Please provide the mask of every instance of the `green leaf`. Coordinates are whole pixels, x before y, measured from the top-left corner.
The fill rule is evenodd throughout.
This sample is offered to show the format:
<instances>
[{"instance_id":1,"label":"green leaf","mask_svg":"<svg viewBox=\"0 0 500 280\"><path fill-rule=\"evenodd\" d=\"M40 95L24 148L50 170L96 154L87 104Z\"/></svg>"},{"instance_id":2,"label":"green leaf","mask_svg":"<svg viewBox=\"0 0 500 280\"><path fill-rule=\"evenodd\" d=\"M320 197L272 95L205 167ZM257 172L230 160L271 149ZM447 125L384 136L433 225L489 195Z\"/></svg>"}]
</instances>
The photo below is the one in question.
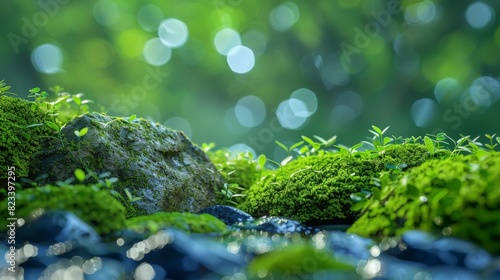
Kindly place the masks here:
<instances>
[{"instance_id":1,"label":"green leaf","mask_svg":"<svg viewBox=\"0 0 500 280\"><path fill-rule=\"evenodd\" d=\"M383 134L388 130L390 126L386 126L388 127L384 128L384 130L382 130L381 134Z\"/></svg>"},{"instance_id":2,"label":"green leaf","mask_svg":"<svg viewBox=\"0 0 500 280\"><path fill-rule=\"evenodd\" d=\"M81 105L81 98L80 98L77 96L73 96L72 98L74 103L78 105Z\"/></svg>"},{"instance_id":3,"label":"green leaf","mask_svg":"<svg viewBox=\"0 0 500 280\"><path fill-rule=\"evenodd\" d=\"M55 123L50 121L46 121L44 122L45 124L46 125L56 131L60 131L60 127Z\"/></svg>"},{"instance_id":4,"label":"green leaf","mask_svg":"<svg viewBox=\"0 0 500 280\"><path fill-rule=\"evenodd\" d=\"M289 150L292 151L296 148L304 143L304 141L300 141L296 143L291 146Z\"/></svg>"},{"instance_id":5,"label":"green leaf","mask_svg":"<svg viewBox=\"0 0 500 280\"><path fill-rule=\"evenodd\" d=\"M88 131L88 129L89 128L85 127L83 128L79 131L74 131L74 132L77 137L81 137L85 135Z\"/></svg>"},{"instance_id":6,"label":"green leaf","mask_svg":"<svg viewBox=\"0 0 500 280\"><path fill-rule=\"evenodd\" d=\"M379 135L382 135L383 134L382 130L378 127L374 125L372 125L373 130Z\"/></svg>"},{"instance_id":7,"label":"green leaf","mask_svg":"<svg viewBox=\"0 0 500 280\"><path fill-rule=\"evenodd\" d=\"M352 151L356 150L364 145L363 144L363 143L359 143L354 145L350 148L351 150Z\"/></svg>"},{"instance_id":8,"label":"green leaf","mask_svg":"<svg viewBox=\"0 0 500 280\"><path fill-rule=\"evenodd\" d=\"M303 140L304 140L309 144L312 146L314 146L315 142L311 139L303 135L301 136Z\"/></svg>"},{"instance_id":9,"label":"green leaf","mask_svg":"<svg viewBox=\"0 0 500 280\"><path fill-rule=\"evenodd\" d=\"M275 141L275 142L278 146L282 148L287 152L289 152L288 148L282 143L280 141L276 140Z\"/></svg>"},{"instance_id":10,"label":"green leaf","mask_svg":"<svg viewBox=\"0 0 500 280\"><path fill-rule=\"evenodd\" d=\"M77 169L74 170L74 172L75 178L81 182L85 180L85 172L82 170L77 168Z\"/></svg>"},{"instance_id":11,"label":"green leaf","mask_svg":"<svg viewBox=\"0 0 500 280\"><path fill-rule=\"evenodd\" d=\"M266 156L263 154L261 154L258 158L258 164L260 168L263 168L267 160Z\"/></svg>"},{"instance_id":12,"label":"green leaf","mask_svg":"<svg viewBox=\"0 0 500 280\"><path fill-rule=\"evenodd\" d=\"M427 136L425 136L424 139L424 143L426 147L432 155L434 153L435 149L433 141Z\"/></svg>"},{"instance_id":13,"label":"green leaf","mask_svg":"<svg viewBox=\"0 0 500 280\"><path fill-rule=\"evenodd\" d=\"M131 122L136 119L136 115L134 114L130 116L128 120L128 122Z\"/></svg>"},{"instance_id":14,"label":"green leaf","mask_svg":"<svg viewBox=\"0 0 500 280\"><path fill-rule=\"evenodd\" d=\"M372 196L374 200L380 200L381 198L381 190L379 188L375 187L371 188L371 190Z\"/></svg>"},{"instance_id":15,"label":"green leaf","mask_svg":"<svg viewBox=\"0 0 500 280\"><path fill-rule=\"evenodd\" d=\"M293 159L293 157L291 156L289 156L287 157L281 161L280 165L283 166L285 165Z\"/></svg>"},{"instance_id":16,"label":"green leaf","mask_svg":"<svg viewBox=\"0 0 500 280\"><path fill-rule=\"evenodd\" d=\"M413 185L410 184L406 185L407 190L406 191L406 192L409 196L416 197L420 197L420 190L416 187Z\"/></svg>"},{"instance_id":17,"label":"green leaf","mask_svg":"<svg viewBox=\"0 0 500 280\"><path fill-rule=\"evenodd\" d=\"M44 125L43 123L39 123L35 124L32 124L25 127L25 128L29 128L36 127Z\"/></svg>"},{"instance_id":18,"label":"green leaf","mask_svg":"<svg viewBox=\"0 0 500 280\"><path fill-rule=\"evenodd\" d=\"M351 200L353 200L355 202L359 202L366 201L366 195L364 193L358 192L359 193L354 193L350 195Z\"/></svg>"}]
</instances>

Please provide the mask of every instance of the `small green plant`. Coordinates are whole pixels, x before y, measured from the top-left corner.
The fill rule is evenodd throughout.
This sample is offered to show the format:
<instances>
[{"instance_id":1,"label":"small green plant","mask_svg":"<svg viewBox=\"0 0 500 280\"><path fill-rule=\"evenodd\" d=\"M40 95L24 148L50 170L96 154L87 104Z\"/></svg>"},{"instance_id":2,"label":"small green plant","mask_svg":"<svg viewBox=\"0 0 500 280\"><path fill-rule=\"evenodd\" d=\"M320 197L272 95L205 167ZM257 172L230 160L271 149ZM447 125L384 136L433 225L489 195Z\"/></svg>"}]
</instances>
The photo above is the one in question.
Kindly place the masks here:
<instances>
[{"instance_id":1,"label":"small green plant","mask_svg":"<svg viewBox=\"0 0 500 280\"><path fill-rule=\"evenodd\" d=\"M17 95L16 94L8 91L11 87L12 86L8 86L4 81L5 80L1 80L0 83L0 96L9 94L13 95Z\"/></svg>"},{"instance_id":2,"label":"small green plant","mask_svg":"<svg viewBox=\"0 0 500 280\"><path fill-rule=\"evenodd\" d=\"M77 130L74 131L75 135L80 138L84 136L86 133L87 135L88 129L89 128L85 127L80 130L79 131Z\"/></svg>"},{"instance_id":3,"label":"small green plant","mask_svg":"<svg viewBox=\"0 0 500 280\"><path fill-rule=\"evenodd\" d=\"M43 102L48 96L48 93L45 91L40 91L42 90L38 87L36 87L31 89L30 88L28 98L34 98L35 103L39 104Z\"/></svg>"},{"instance_id":4,"label":"small green plant","mask_svg":"<svg viewBox=\"0 0 500 280\"><path fill-rule=\"evenodd\" d=\"M496 137L495 138L496 134L491 135L487 134L485 134L485 136L489 141L489 143L486 143L484 146L490 151L494 151L497 145L498 146L500 143L500 137ZM493 142L496 141L496 143Z\"/></svg>"},{"instance_id":5,"label":"small green plant","mask_svg":"<svg viewBox=\"0 0 500 280\"><path fill-rule=\"evenodd\" d=\"M395 140L389 137L384 137L384 133L389 129L389 126L388 126L382 130L378 127L374 125L372 125L373 130L369 130L369 132L373 134L372 141L373 142L363 141L361 142L367 144L372 147L373 147L374 150L380 154L383 154L387 146L391 144L391 143Z\"/></svg>"}]
</instances>

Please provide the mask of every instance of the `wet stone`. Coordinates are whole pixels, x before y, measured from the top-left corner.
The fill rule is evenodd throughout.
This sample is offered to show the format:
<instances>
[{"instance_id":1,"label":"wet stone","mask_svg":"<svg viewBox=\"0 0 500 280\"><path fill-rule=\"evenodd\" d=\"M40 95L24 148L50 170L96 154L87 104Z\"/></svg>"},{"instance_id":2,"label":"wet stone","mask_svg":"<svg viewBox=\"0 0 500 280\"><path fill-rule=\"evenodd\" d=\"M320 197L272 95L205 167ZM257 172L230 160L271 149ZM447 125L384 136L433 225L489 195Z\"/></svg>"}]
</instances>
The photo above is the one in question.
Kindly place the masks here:
<instances>
[{"instance_id":1,"label":"wet stone","mask_svg":"<svg viewBox=\"0 0 500 280\"><path fill-rule=\"evenodd\" d=\"M297 221L281 217L273 216L267 217L265 216L258 219L251 221L235 224L231 227L242 230L264 231L271 234L298 233L300 234L311 235L319 232L320 230L316 228L304 225Z\"/></svg>"},{"instance_id":2,"label":"wet stone","mask_svg":"<svg viewBox=\"0 0 500 280\"><path fill-rule=\"evenodd\" d=\"M248 222L254 220L252 216L245 212L239 209L230 206L220 205L215 205L201 210L196 214L205 214L203 213L209 214L221 220L227 225L232 225L236 223Z\"/></svg>"}]
</instances>

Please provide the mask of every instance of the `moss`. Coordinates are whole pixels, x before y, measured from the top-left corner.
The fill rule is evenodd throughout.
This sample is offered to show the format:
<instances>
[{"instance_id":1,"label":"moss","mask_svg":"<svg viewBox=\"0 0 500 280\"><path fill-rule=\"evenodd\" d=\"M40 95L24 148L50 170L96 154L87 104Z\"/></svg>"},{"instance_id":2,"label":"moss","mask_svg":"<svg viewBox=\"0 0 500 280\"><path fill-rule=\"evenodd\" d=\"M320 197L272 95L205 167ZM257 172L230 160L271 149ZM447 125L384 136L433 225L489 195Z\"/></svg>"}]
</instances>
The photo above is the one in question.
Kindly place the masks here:
<instances>
[{"instance_id":1,"label":"moss","mask_svg":"<svg viewBox=\"0 0 500 280\"><path fill-rule=\"evenodd\" d=\"M226 225L218 219L208 214L201 214L199 215L186 212L159 212L145 216L141 216L128 219L126 223L128 229L141 232L148 232L155 233L159 230L166 227L174 227L189 233L202 233L221 232L226 230Z\"/></svg>"},{"instance_id":2,"label":"moss","mask_svg":"<svg viewBox=\"0 0 500 280\"><path fill-rule=\"evenodd\" d=\"M91 185L82 185L66 186L62 187L50 185L22 190L18 190L16 194L16 217L21 218L25 218L29 220L34 211L41 208L45 210L64 210L72 212L95 229L99 234L106 234L116 230L124 229L125 223L125 208L106 190L102 190L95 186ZM7 216L7 210L5 206L0 209L0 218L1 216L4 224ZM3 200L2 205L7 205L7 201Z\"/></svg>"},{"instance_id":3,"label":"moss","mask_svg":"<svg viewBox=\"0 0 500 280\"><path fill-rule=\"evenodd\" d=\"M354 276L355 267L334 259L332 253L325 249L319 249L312 244L303 243L301 244L292 244L279 251L274 251L263 254L256 257L250 262L247 268L252 279L283 279L292 277L295 279L309 279L310 273L319 273L329 271L338 273L337 276L341 276L340 272L348 273L342 276L350 275L350 277Z\"/></svg>"},{"instance_id":4,"label":"moss","mask_svg":"<svg viewBox=\"0 0 500 280\"><path fill-rule=\"evenodd\" d=\"M272 215L288 217L304 223L314 224L319 223L352 223L358 216L358 212L350 210L353 204L351 194L358 192L363 188L371 189L373 177L378 177L380 172L386 170L386 164L394 164L407 163L408 168L418 165L431 158L427 150L422 145L406 144L389 146L383 154L367 153L358 153L354 155L329 153L322 155L314 155L296 159L285 165L252 186L247 193L246 201L238 206L254 216Z\"/></svg>"},{"instance_id":5,"label":"moss","mask_svg":"<svg viewBox=\"0 0 500 280\"><path fill-rule=\"evenodd\" d=\"M28 128L25 127L32 124L44 123L44 121L54 121L51 117L47 116L47 111L41 106L23 99L9 97L1 95L0 100L0 170L7 170L7 167L12 166L16 167L16 176L20 177L24 177L28 176L29 170L29 166L36 154L40 151L42 138L53 135L54 131L48 127L44 125ZM3 171L0 175L0 179L5 179L8 173Z\"/></svg>"},{"instance_id":6,"label":"moss","mask_svg":"<svg viewBox=\"0 0 500 280\"><path fill-rule=\"evenodd\" d=\"M496 152L487 153L482 151L476 154L450 157L445 159L429 161L411 170L401 179L383 186L380 200L371 199L363 211L363 215L349 228L349 232L374 238L381 238L387 236L398 236L410 229L419 229L460 238L474 242L493 253L500 253L500 228L498 224L500 217L500 154Z\"/></svg>"}]
</instances>

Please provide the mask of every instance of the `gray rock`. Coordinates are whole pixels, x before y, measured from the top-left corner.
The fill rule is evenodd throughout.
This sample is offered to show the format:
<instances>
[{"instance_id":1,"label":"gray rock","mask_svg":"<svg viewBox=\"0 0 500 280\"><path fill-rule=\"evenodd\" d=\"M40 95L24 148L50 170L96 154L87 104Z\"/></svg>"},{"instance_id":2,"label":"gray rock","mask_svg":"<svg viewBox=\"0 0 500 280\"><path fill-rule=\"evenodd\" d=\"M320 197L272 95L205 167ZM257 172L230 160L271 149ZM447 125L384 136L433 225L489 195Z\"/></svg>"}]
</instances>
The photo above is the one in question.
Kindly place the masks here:
<instances>
[{"instance_id":1,"label":"gray rock","mask_svg":"<svg viewBox=\"0 0 500 280\"><path fill-rule=\"evenodd\" d=\"M132 196L143 198L133 203L139 214L149 214L160 211L181 211L196 212L206 207L216 204L216 195L222 184L220 175L205 153L191 142L183 133L143 119L136 119L130 122L125 119L108 116L96 113L89 113L69 121L61 130L62 136L60 140L55 137L45 144L43 150L34 162L32 169L32 177L42 174L49 174L43 183L51 183L72 178L76 168L93 171L98 174L109 172L119 180L112 186L127 199L124 189L128 189ZM86 127L89 131L84 135L79 137L74 133Z\"/></svg>"}]
</instances>

